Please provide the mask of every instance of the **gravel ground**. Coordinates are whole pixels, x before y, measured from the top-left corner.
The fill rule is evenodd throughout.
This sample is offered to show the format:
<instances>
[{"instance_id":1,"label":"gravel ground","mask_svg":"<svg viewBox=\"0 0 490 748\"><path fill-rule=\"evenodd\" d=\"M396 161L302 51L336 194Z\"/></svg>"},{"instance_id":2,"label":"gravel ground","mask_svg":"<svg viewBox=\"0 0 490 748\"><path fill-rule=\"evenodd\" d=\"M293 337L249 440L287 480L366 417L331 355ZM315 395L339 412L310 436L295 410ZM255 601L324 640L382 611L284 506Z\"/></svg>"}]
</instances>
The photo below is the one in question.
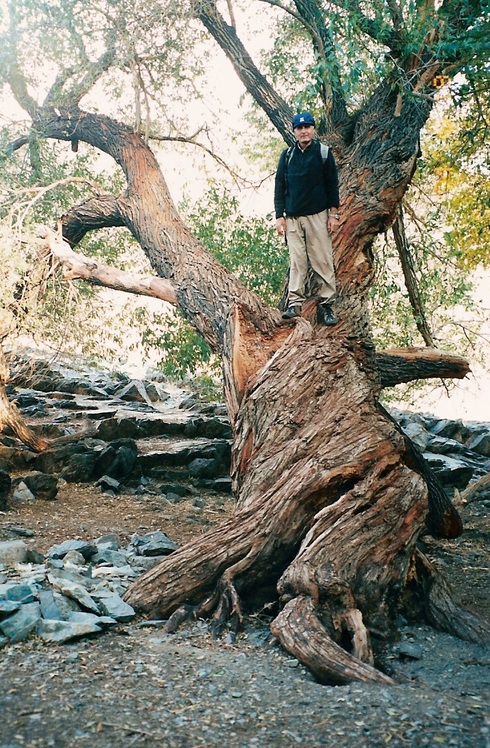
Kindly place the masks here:
<instances>
[{"instance_id":1,"label":"gravel ground","mask_svg":"<svg viewBox=\"0 0 490 748\"><path fill-rule=\"evenodd\" d=\"M137 620L94 638L63 645L44 644L35 638L0 650L0 748L127 748L132 746L190 748L203 745L230 748L321 746L336 748L396 746L456 746L460 748L488 748L490 744L489 698L490 690L490 651L424 626L404 626L400 640L386 655L391 674L399 684L392 687L356 684L344 687L319 686L308 671L271 639L264 618L249 618L244 633L236 639L212 640L206 622L196 622L171 635L147 621ZM35 530L31 544L42 549L75 535L83 523L83 537L90 539L119 528L122 535L144 528L155 529L157 515L152 504L118 496L118 501L101 498L100 493L81 490L72 488L48 509L45 504L33 504L0 518L0 527L13 523ZM489 618L488 577L489 557L487 508L480 503L464 507L465 535L454 541L437 541L424 537L424 551L450 575L459 598ZM202 512L185 504L169 509L162 529L179 542L219 520L230 503L219 497ZM400 655L400 646L408 651L411 657Z\"/></svg>"},{"instance_id":2,"label":"gravel ground","mask_svg":"<svg viewBox=\"0 0 490 748\"><path fill-rule=\"evenodd\" d=\"M100 748L130 746L164 746L180 748L205 745L244 748L256 746L330 746L334 748L358 746L451 746L481 748L490 744L490 725L486 722L490 681L489 652L426 627L405 628L403 636L420 649L420 660L403 660L393 651L394 672L406 681L394 687L356 684L344 687L320 686L302 666L267 639L267 630L253 627L235 644L212 642L203 622L173 635L162 634L157 627L129 626L96 639L58 647L31 642L15 645L5 650L0 665L1 683L2 747L21 746Z\"/></svg>"}]
</instances>

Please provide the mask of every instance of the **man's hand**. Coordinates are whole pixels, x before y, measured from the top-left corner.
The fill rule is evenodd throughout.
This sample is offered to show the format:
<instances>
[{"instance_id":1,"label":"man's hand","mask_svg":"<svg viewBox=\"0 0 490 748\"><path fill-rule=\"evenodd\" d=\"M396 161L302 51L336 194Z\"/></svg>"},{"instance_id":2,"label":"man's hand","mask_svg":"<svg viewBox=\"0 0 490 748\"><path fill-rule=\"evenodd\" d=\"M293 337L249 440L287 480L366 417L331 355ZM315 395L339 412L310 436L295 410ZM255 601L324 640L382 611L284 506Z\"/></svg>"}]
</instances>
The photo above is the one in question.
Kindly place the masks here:
<instances>
[{"instance_id":1,"label":"man's hand","mask_svg":"<svg viewBox=\"0 0 490 748\"><path fill-rule=\"evenodd\" d=\"M279 217L281 218L276 219L276 230L279 236L284 237L285 237L286 233L286 222L284 217Z\"/></svg>"},{"instance_id":2,"label":"man's hand","mask_svg":"<svg viewBox=\"0 0 490 748\"><path fill-rule=\"evenodd\" d=\"M327 230L329 234L331 234L339 229L339 215L337 214L332 214L334 215L329 215L327 222Z\"/></svg>"}]
</instances>

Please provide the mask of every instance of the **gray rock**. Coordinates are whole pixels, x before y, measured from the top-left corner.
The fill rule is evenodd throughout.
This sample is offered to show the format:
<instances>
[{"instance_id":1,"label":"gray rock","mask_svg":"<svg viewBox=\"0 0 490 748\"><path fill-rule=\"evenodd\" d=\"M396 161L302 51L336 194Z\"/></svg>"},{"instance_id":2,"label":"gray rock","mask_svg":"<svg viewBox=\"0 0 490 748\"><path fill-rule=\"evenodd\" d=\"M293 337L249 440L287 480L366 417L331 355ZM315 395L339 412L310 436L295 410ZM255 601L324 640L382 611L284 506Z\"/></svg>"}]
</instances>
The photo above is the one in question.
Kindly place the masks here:
<instances>
[{"instance_id":1,"label":"gray rock","mask_svg":"<svg viewBox=\"0 0 490 748\"><path fill-rule=\"evenodd\" d=\"M409 438L420 450L420 451L424 451L426 448L430 438L429 432L424 428L422 424L415 422L409 422L406 426L402 427L404 432Z\"/></svg>"},{"instance_id":2,"label":"gray rock","mask_svg":"<svg viewBox=\"0 0 490 748\"><path fill-rule=\"evenodd\" d=\"M84 454L75 454L69 459L67 465L60 471L60 477L69 482L89 482L93 476L96 460L95 453L89 452Z\"/></svg>"},{"instance_id":3,"label":"gray rock","mask_svg":"<svg viewBox=\"0 0 490 748\"><path fill-rule=\"evenodd\" d=\"M472 466L468 466L453 458L446 455L438 454L436 455L430 452L425 452L423 455L429 465L434 471L444 485L458 488L462 488L466 487L473 476L474 470Z\"/></svg>"},{"instance_id":4,"label":"gray rock","mask_svg":"<svg viewBox=\"0 0 490 748\"><path fill-rule=\"evenodd\" d=\"M409 641L405 641L400 644L398 651L399 657L413 660L418 660L422 658L422 651L421 646L417 644Z\"/></svg>"},{"instance_id":5,"label":"gray rock","mask_svg":"<svg viewBox=\"0 0 490 748\"><path fill-rule=\"evenodd\" d=\"M58 620L64 620L65 617L62 612L56 600L55 595L51 589L44 589L39 592L38 598L40 605L41 615L43 619Z\"/></svg>"},{"instance_id":6,"label":"gray rock","mask_svg":"<svg viewBox=\"0 0 490 748\"><path fill-rule=\"evenodd\" d=\"M65 554L63 558L63 562L65 567L83 567L85 563L86 559L79 551L75 550L70 550Z\"/></svg>"},{"instance_id":7,"label":"gray rock","mask_svg":"<svg viewBox=\"0 0 490 748\"><path fill-rule=\"evenodd\" d=\"M68 540L54 546L49 549L47 554L48 558L59 559L63 559L66 554L71 551L77 551L87 560L97 552L97 548L94 544L80 540Z\"/></svg>"},{"instance_id":8,"label":"gray rock","mask_svg":"<svg viewBox=\"0 0 490 748\"><path fill-rule=\"evenodd\" d=\"M195 478L203 478L208 479L216 477L219 473L219 469L215 459L197 458L189 462L189 474Z\"/></svg>"},{"instance_id":9,"label":"gray rock","mask_svg":"<svg viewBox=\"0 0 490 748\"><path fill-rule=\"evenodd\" d=\"M151 402L153 403L158 401L163 402L169 399L170 397L169 393L157 382L149 382L145 387L147 395Z\"/></svg>"},{"instance_id":10,"label":"gray rock","mask_svg":"<svg viewBox=\"0 0 490 748\"><path fill-rule=\"evenodd\" d=\"M128 561L127 554L121 551L101 548L99 545L98 547L102 549L91 558L91 563L96 566L100 564L105 564L116 567L123 567L127 565Z\"/></svg>"},{"instance_id":11,"label":"gray rock","mask_svg":"<svg viewBox=\"0 0 490 748\"><path fill-rule=\"evenodd\" d=\"M25 527L9 524L4 526L3 530L8 532L8 534L14 537L25 537L29 538L34 536L35 534L33 530Z\"/></svg>"},{"instance_id":12,"label":"gray rock","mask_svg":"<svg viewBox=\"0 0 490 748\"><path fill-rule=\"evenodd\" d=\"M61 615L61 620L68 620L71 614L78 612L82 612L82 609L76 600L68 597L55 590L53 590L54 601ZM57 620L56 616L52 616L52 619Z\"/></svg>"},{"instance_id":13,"label":"gray rock","mask_svg":"<svg viewBox=\"0 0 490 748\"><path fill-rule=\"evenodd\" d=\"M473 436L466 445L468 449L486 457L490 457L490 429L487 429L482 432L473 434Z\"/></svg>"},{"instance_id":14,"label":"gray rock","mask_svg":"<svg viewBox=\"0 0 490 748\"><path fill-rule=\"evenodd\" d=\"M128 550L133 550L138 554L144 556L158 556L167 555L176 550L177 546L174 542L170 540L166 534L161 531L149 532L143 536L134 535L131 540Z\"/></svg>"},{"instance_id":15,"label":"gray rock","mask_svg":"<svg viewBox=\"0 0 490 748\"><path fill-rule=\"evenodd\" d=\"M109 494L116 495L120 492L121 488L121 484L117 479L113 478L108 475L103 475L96 483L95 485L100 488L103 493L107 493Z\"/></svg>"},{"instance_id":16,"label":"gray rock","mask_svg":"<svg viewBox=\"0 0 490 748\"><path fill-rule=\"evenodd\" d=\"M40 499L48 501L53 500L56 498L58 491L58 480L56 476L37 471L33 471L22 476L22 481L33 495L36 499Z\"/></svg>"},{"instance_id":17,"label":"gray rock","mask_svg":"<svg viewBox=\"0 0 490 748\"><path fill-rule=\"evenodd\" d=\"M5 620L0 622L0 630L12 643L26 640L31 632L35 629L38 623L41 619L40 606L38 602L33 602L21 606L18 611Z\"/></svg>"},{"instance_id":18,"label":"gray rock","mask_svg":"<svg viewBox=\"0 0 490 748\"><path fill-rule=\"evenodd\" d=\"M92 623L103 628L107 628L118 623L116 620L110 616L105 615L99 616L91 613L79 612L74 612L69 616L68 621L74 623Z\"/></svg>"},{"instance_id":19,"label":"gray rock","mask_svg":"<svg viewBox=\"0 0 490 748\"><path fill-rule=\"evenodd\" d=\"M40 619L37 625L37 632L42 640L49 642L64 643L92 634L101 632L102 628L91 620L82 622L76 621L71 621L49 620Z\"/></svg>"},{"instance_id":20,"label":"gray rock","mask_svg":"<svg viewBox=\"0 0 490 748\"><path fill-rule=\"evenodd\" d=\"M113 533L99 537L95 542L99 552L102 550L110 550L117 551L121 546L118 536Z\"/></svg>"},{"instance_id":21,"label":"gray rock","mask_svg":"<svg viewBox=\"0 0 490 748\"><path fill-rule=\"evenodd\" d=\"M137 458L137 448L135 444L132 440L128 440L128 442L118 447L113 461L106 471L106 475L121 480L129 476L135 465Z\"/></svg>"},{"instance_id":22,"label":"gray rock","mask_svg":"<svg viewBox=\"0 0 490 748\"><path fill-rule=\"evenodd\" d=\"M18 601L15 601L6 599L4 600L0 599L0 620L6 618L19 609L22 603Z\"/></svg>"},{"instance_id":23,"label":"gray rock","mask_svg":"<svg viewBox=\"0 0 490 748\"><path fill-rule=\"evenodd\" d=\"M12 583L6 583L4 592L0 594L4 599L14 601L22 604L34 602L35 598L31 585L23 583L10 582Z\"/></svg>"},{"instance_id":24,"label":"gray rock","mask_svg":"<svg viewBox=\"0 0 490 748\"><path fill-rule=\"evenodd\" d=\"M116 593L109 590L100 589L93 592L94 597L96 597L99 603L100 608L102 612L119 622L128 622L136 615L134 609L128 604Z\"/></svg>"},{"instance_id":25,"label":"gray rock","mask_svg":"<svg viewBox=\"0 0 490 748\"><path fill-rule=\"evenodd\" d=\"M13 501L24 502L31 502L35 501L35 496L26 485L22 480L16 487L13 492L12 497Z\"/></svg>"},{"instance_id":26,"label":"gray rock","mask_svg":"<svg viewBox=\"0 0 490 748\"><path fill-rule=\"evenodd\" d=\"M146 391L144 383L139 380L132 380L130 383L115 392L115 396L122 400L133 402L143 402L151 405L151 400Z\"/></svg>"},{"instance_id":27,"label":"gray rock","mask_svg":"<svg viewBox=\"0 0 490 748\"><path fill-rule=\"evenodd\" d=\"M4 541L0 542L0 564L10 567L20 563L26 563L27 557L28 547L24 541L20 540L12 540L10 541Z\"/></svg>"},{"instance_id":28,"label":"gray rock","mask_svg":"<svg viewBox=\"0 0 490 748\"><path fill-rule=\"evenodd\" d=\"M137 575L141 574L157 565L160 561L164 560L168 556L147 556L135 555L129 557L129 562L131 566Z\"/></svg>"},{"instance_id":29,"label":"gray rock","mask_svg":"<svg viewBox=\"0 0 490 748\"><path fill-rule=\"evenodd\" d=\"M97 578L116 579L132 579L137 575L129 564L129 562L122 566L111 566L99 565L92 570L92 576L95 580Z\"/></svg>"},{"instance_id":30,"label":"gray rock","mask_svg":"<svg viewBox=\"0 0 490 748\"><path fill-rule=\"evenodd\" d=\"M48 579L54 587L64 595L76 601L84 608L94 613L99 613L99 607L87 590L83 582L78 581L71 572L59 570L54 570L48 574Z\"/></svg>"}]
</instances>

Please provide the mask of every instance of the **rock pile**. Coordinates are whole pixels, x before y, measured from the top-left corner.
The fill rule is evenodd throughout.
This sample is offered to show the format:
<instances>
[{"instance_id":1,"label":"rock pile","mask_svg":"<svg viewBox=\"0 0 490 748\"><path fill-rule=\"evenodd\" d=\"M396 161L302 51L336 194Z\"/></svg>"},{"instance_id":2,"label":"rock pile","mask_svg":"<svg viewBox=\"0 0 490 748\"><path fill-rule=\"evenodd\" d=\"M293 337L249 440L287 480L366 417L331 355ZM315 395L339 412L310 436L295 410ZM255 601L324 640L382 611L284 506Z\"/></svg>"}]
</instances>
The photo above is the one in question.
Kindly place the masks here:
<instances>
[{"instance_id":1,"label":"rock pile","mask_svg":"<svg viewBox=\"0 0 490 748\"><path fill-rule=\"evenodd\" d=\"M119 374L112 376L89 368L79 371L36 360L15 373L8 393L33 431L49 440L50 448L38 454L21 445L5 433L0 441L0 509L5 508L8 493L13 502L55 498L60 480L79 483L94 483L107 493L146 493L163 495L170 501L176 501L201 489L229 492L232 486L229 476L231 441L231 431L224 406L217 403L199 403L197 396L187 391L166 388L158 381L136 381Z\"/></svg>"},{"instance_id":2,"label":"rock pile","mask_svg":"<svg viewBox=\"0 0 490 748\"><path fill-rule=\"evenodd\" d=\"M138 381L119 373L111 375L89 367L72 368L40 360L23 361L15 367L8 395L15 400L24 418L36 433L49 439L51 447L39 455L22 446L6 433L0 441L0 509L5 508L8 494L15 501L55 498L59 481L94 483L104 492L116 494L120 491L161 495L174 502L201 489L229 492L231 488L229 473L231 444L231 431L224 404L200 402L196 394L164 384L156 378ZM462 489L490 472L490 423L440 420L430 415L393 411L392 415L420 450L445 487L450 491Z\"/></svg>"},{"instance_id":3,"label":"rock pile","mask_svg":"<svg viewBox=\"0 0 490 748\"><path fill-rule=\"evenodd\" d=\"M456 488L460 490L490 473L490 424L485 422L464 422L460 420L441 420L431 415L397 411L390 412L406 434L420 451L449 494Z\"/></svg>"},{"instance_id":4,"label":"rock pile","mask_svg":"<svg viewBox=\"0 0 490 748\"><path fill-rule=\"evenodd\" d=\"M69 540L50 548L45 557L29 548L23 540L0 541L0 649L9 642L13 643L27 639L34 632L44 641L62 643L100 632L119 623L129 622L135 615L134 609L121 599L125 589L138 576L174 550L176 546L162 531L156 531L141 536L135 535L126 549L121 548L116 534L104 536L91 543L80 540Z\"/></svg>"}]
</instances>

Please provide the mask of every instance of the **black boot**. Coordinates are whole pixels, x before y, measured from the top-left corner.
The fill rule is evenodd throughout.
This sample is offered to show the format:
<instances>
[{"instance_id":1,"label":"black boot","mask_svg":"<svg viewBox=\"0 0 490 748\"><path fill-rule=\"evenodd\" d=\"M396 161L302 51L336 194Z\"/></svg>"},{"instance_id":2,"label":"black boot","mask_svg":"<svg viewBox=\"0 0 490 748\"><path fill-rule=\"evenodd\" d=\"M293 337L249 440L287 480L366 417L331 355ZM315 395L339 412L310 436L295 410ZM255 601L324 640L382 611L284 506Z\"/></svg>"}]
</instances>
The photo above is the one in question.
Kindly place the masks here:
<instances>
[{"instance_id":1,"label":"black boot","mask_svg":"<svg viewBox=\"0 0 490 748\"><path fill-rule=\"evenodd\" d=\"M331 307L328 303L323 303L318 306L318 320L320 324L327 326L332 326L337 324L338 320L333 311Z\"/></svg>"},{"instance_id":2,"label":"black boot","mask_svg":"<svg viewBox=\"0 0 490 748\"><path fill-rule=\"evenodd\" d=\"M297 317L301 315L301 304L294 304L289 306L288 306L286 310L282 313L282 319L291 319Z\"/></svg>"}]
</instances>

